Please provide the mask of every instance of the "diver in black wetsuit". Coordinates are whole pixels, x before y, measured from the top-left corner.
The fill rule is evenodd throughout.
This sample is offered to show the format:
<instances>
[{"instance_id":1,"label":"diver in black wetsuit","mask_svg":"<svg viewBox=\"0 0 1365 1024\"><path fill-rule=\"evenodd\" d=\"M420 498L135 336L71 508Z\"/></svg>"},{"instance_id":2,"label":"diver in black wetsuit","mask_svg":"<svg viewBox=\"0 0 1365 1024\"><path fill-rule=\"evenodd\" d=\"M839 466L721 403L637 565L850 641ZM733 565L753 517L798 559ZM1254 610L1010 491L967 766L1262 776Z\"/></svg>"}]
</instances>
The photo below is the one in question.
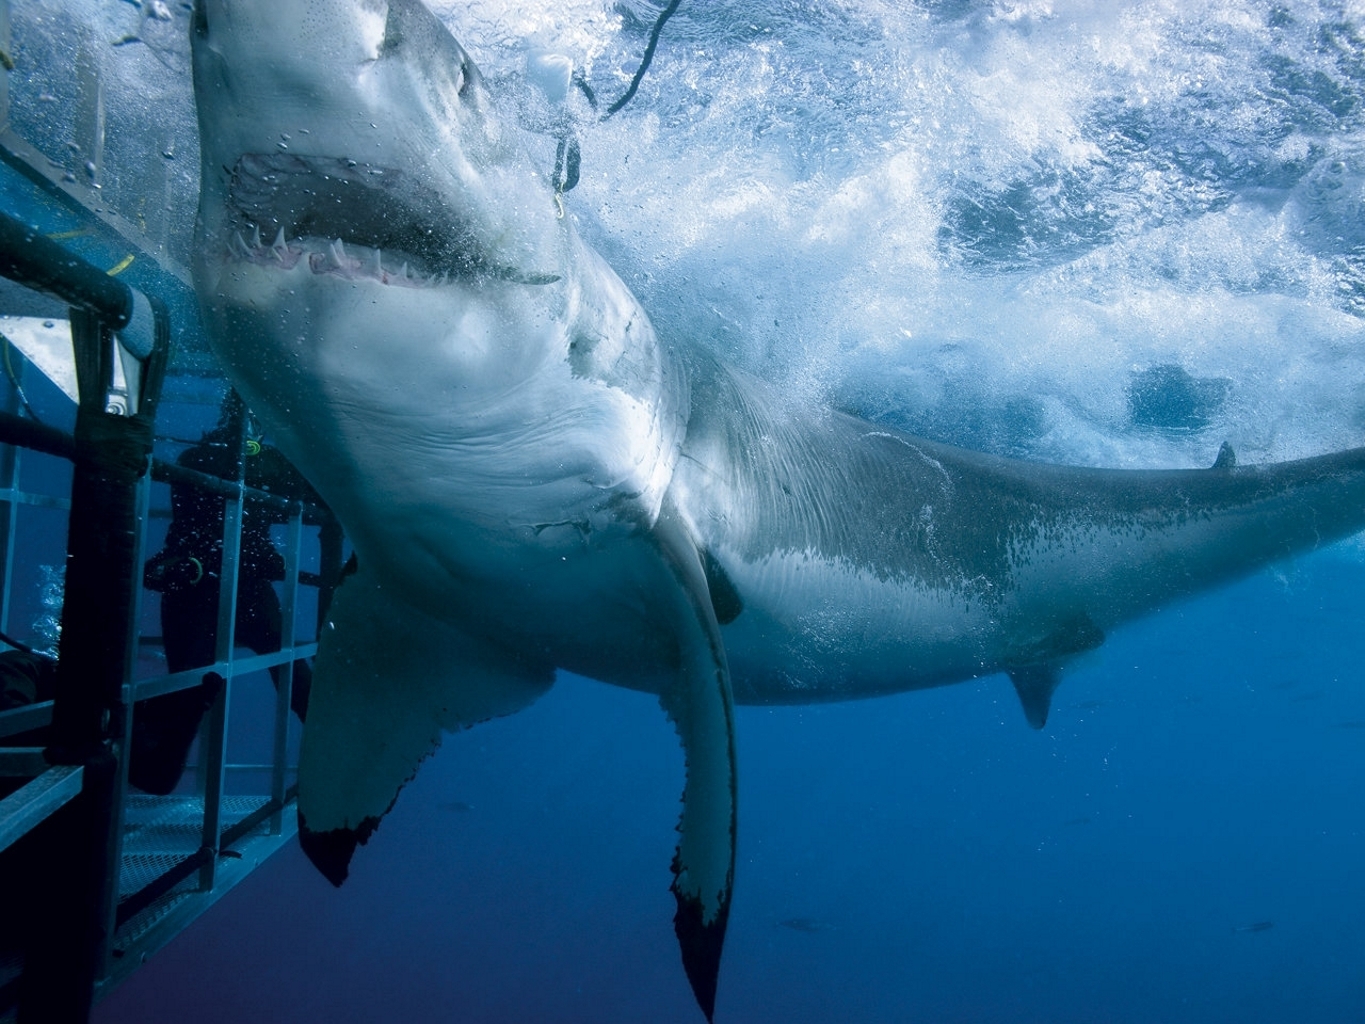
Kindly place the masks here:
<instances>
[{"instance_id":1,"label":"diver in black wetsuit","mask_svg":"<svg viewBox=\"0 0 1365 1024\"><path fill-rule=\"evenodd\" d=\"M144 585L161 593L161 617L167 666L171 673L212 664L215 658L226 499L188 483L173 483L171 491L172 516L164 548L145 566ZM189 750L203 716L220 692L224 679L209 672L201 685L144 701L135 705L129 767L130 783L148 793L165 794L173 790L183 774ZM271 524L285 521L283 514L248 500L244 506L240 545L235 643L262 654L280 650L282 630L281 606L272 582L285 579L284 559L269 537ZM278 451L248 433L244 461L244 482L248 487L321 505L317 495ZM226 408L218 425L176 460L183 467L227 479L236 478L238 432ZM291 707L301 721L305 716L312 672L308 662L295 661ZM276 686L280 686L284 665L269 669Z\"/></svg>"}]
</instances>

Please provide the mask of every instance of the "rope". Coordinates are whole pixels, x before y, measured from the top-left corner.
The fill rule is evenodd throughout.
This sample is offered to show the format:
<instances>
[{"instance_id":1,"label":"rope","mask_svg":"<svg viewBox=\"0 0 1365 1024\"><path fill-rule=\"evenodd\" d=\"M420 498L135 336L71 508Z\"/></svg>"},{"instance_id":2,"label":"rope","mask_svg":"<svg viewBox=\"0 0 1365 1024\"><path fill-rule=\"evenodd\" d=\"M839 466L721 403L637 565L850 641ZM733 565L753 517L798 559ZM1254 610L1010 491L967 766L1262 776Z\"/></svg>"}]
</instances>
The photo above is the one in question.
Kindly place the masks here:
<instances>
[{"instance_id":1,"label":"rope","mask_svg":"<svg viewBox=\"0 0 1365 1024\"><path fill-rule=\"evenodd\" d=\"M571 131L561 137L558 144L552 180L556 193L561 194L571 190L580 182L581 152L577 139Z\"/></svg>"},{"instance_id":2,"label":"rope","mask_svg":"<svg viewBox=\"0 0 1365 1024\"><path fill-rule=\"evenodd\" d=\"M580 179L581 155L579 143L571 127L559 138L552 180L559 217L563 217L562 195L575 187ZM670 0L653 25L640 65L626 90L598 120L604 121L627 105L635 95L653 59L663 27L679 6L680 0ZM576 73L571 80L582 92L593 110L597 110L596 96L587 81Z\"/></svg>"},{"instance_id":3,"label":"rope","mask_svg":"<svg viewBox=\"0 0 1365 1024\"><path fill-rule=\"evenodd\" d=\"M0 344L3 348L3 360L5 372L15 390L23 408L34 421L41 424L41 420L31 405L11 360L11 351L16 347L12 341L2 333L0 333Z\"/></svg>"},{"instance_id":4,"label":"rope","mask_svg":"<svg viewBox=\"0 0 1365 1024\"><path fill-rule=\"evenodd\" d=\"M671 0L667 6L656 21L651 31L641 64L624 94L608 108L600 120L605 120L624 107L634 96L652 61L662 29L679 5L680 0Z\"/></svg>"},{"instance_id":5,"label":"rope","mask_svg":"<svg viewBox=\"0 0 1365 1024\"><path fill-rule=\"evenodd\" d=\"M52 661L56 660L52 655L41 652L37 650L28 644L11 637L4 632L0 632L0 641L12 648L29 655Z\"/></svg>"}]
</instances>

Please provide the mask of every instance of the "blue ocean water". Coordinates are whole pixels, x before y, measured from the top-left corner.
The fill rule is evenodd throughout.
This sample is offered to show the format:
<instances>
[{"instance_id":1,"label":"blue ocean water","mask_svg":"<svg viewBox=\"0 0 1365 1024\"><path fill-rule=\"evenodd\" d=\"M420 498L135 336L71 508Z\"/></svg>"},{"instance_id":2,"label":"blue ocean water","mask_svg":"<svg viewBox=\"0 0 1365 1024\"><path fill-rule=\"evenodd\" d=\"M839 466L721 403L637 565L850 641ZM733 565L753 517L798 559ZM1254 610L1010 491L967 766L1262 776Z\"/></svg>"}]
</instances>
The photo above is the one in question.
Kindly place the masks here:
<instances>
[{"instance_id":1,"label":"blue ocean water","mask_svg":"<svg viewBox=\"0 0 1365 1024\"><path fill-rule=\"evenodd\" d=\"M1064 683L1046 730L1030 731L1004 678L867 702L800 709L740 709L741 827L734 910L723 964L717 1019L752 1022L1209 1022L1356 1022L1365 1011L1364 818L1358 787L1365 774L1365 634L1359 629L1357 560L1328 551L1184 605L1119 633ZM570 677L530 711L449 740L400 800L338 891L320 878L296 848L277 855L98 1007L97 1021L698 1021L672 940L668 864L681 779L681 759L653 699Z\"/></svg>"},{"instance_id":2,"label":"blue ocean water","mask_svg":"<svg viewBox=\"0 0 1365 1024\"><path fill-rule=\"evenodd\" d=\"M947 441L1026 458L1125 467L1209 465L1223 440L1247 463L1295 457L1365 444L1365 10L1349 0L999 0L682 2L636 101L612 121L594 122L577 92L558 110L526 80L527 54L544 48L571 58L604 97L623 89L659 7L646 1L488 2L437 6L485 69L506 116L551 166L555 117L576 123L585 169L568 207L675 343L702 345L807 395ZM716 1017L732 1021L1347 1022L1365 1019L1365 802L1365 633L1359 627L1362 550L1358 539L1266 572L1123 629L1069 672L1045 731L1029 730L1004 677L855 704L739 711L741 845ZM267 863L97 1008L97 1021L699 1021L673 941L669 869L683 768L674 734L652 698L566 677L531 710L450 739L404 793L337 892L292 848ZM186 255L195 163L181 7L33 0L14 11L15 55L30 76L11 79L16 127L79 176L89 155L69 146L72 54L99 65L111 84L101 186L108 203L163 233L168 250Z\"/></svg>"}]
</instances>

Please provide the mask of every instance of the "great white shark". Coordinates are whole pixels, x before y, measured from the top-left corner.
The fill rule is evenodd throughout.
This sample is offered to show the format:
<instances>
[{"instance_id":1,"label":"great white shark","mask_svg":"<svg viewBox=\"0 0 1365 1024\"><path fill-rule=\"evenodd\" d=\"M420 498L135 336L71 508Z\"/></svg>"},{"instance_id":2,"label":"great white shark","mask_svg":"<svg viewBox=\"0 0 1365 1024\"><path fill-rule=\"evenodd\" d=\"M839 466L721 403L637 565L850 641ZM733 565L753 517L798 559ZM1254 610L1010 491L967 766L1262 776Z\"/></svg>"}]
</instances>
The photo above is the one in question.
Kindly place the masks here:
<instances>
[{"instance_id":1,"label":"great white shark","mask_svg":"<svg viewBox=\"0 0 1365 1024\"><path fill-rule=\"evenodd\" d=\"M1226 446L1209 470L1122 471L1018 462L933 443L826 408L804 405L703 352L664 345L634 294L580 236L516 130L499 121L477 67L440 21L417 0L197 0L191 38L203 168L194 271L206 327L223 366L254 412L341 519L355 548L358 568L337 591L320 643L300 766L299 812L302 846L334 883L443 734L527 706L564 670L659 695L685 750L686 778L673 881L684 967L703 1012L711 1017L734 872L736 816L734 705L848 700L1008 673L1032 725L1042 727L1061 668L1125 621L1365 527L1365 448L1264 467L1240 465Z\"/></svg>"}]
</instances>

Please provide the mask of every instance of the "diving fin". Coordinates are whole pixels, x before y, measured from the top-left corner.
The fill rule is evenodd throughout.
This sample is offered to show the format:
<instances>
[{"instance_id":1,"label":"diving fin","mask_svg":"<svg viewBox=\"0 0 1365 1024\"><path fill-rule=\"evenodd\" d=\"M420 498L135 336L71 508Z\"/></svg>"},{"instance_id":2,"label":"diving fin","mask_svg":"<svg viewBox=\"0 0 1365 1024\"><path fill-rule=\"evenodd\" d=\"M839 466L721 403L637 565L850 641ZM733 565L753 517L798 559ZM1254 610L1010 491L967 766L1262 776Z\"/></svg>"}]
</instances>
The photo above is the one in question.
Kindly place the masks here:
<instances>
[{"instance_id":1,"label":"diving fin","mask_svg":"<svg viewBox=\"0 0 1365 1024\"><path fill-rule=\"evenodd\" d=\"M661 696L661 703L676 727L685 752L686 773L679 841L673 862L673 891L677 905L674 923L685 970L696 999L708 1021L713 1018L720 960L730 909L735 857L737 789L733 700L727 662L702 556L682 523L665 510L652 531L664 562L677 582L675 607L668 609L675 628L679 662L674 682Z\"/></svg>"},{"instance_id":2,"label":"diving fin","mask_svg":"<svg viewBox=\"0 0 1365 1024\"><path fill-rule=\"evenodd\" d=\"M306 854L335 886L345 881L356 846L366 842L420 764L439 744L442 731L450 732L525 708L550 688L554 669L530 665L396 598L362 567L337 589L320 642L300 757L298 810L300 842Z\"/></svg>"}]
</instances>

